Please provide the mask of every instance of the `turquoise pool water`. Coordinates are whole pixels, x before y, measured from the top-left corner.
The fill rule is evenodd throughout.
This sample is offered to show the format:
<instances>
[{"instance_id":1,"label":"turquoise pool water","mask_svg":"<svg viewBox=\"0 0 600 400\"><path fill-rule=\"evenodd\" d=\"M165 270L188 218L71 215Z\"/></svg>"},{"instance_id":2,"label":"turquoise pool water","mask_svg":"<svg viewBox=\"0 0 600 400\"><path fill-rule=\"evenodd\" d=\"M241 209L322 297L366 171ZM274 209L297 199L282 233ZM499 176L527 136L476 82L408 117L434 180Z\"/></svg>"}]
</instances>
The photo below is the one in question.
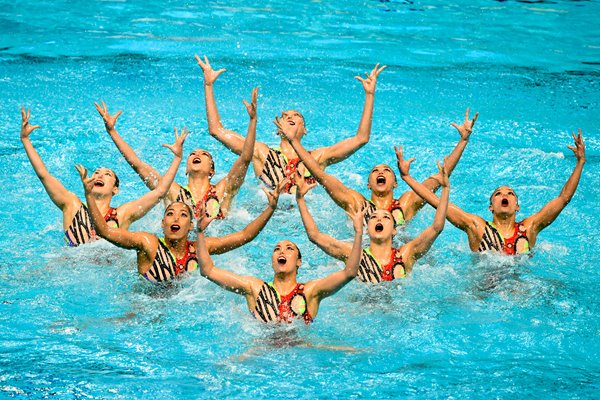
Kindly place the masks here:
<instances>
[{"instance_id":1,"label":"turquoise pool water","mask_svg":"<svg viewBox=\"0 0 600 400\"><path fill-rule=\"evenodd\" d=\"M106 1L74 4L64 1L0 2L0 162L2 189L0 275L0 398L7 398L475 398L594 398L600 389L599 202L600 3L593 1L431 1L269 2L249 0L198 3ZM115 204L135 198L146 189L112 144L92 103L104 99L112 111L123 108L118 130L144 158L164 172L170 161L169 151L158 146L171 140L173 126L187 126L192 132L185 146L206 148L215 156L218 178L230 167L235 157L207 134L201 75L193 54L208 55L215 68L227 68L215 87L224 125L245 132L247 115L242 103L255 85L260 86L258 141L277 143L271 119L284 108L303 111L309 131L303 143L309 148L330 144L355 133L363 104L363 89L353 76L369 70L378 62L389 65L379 78L371 142L350 159L327 170L366 194L366 176L374 162L394 162L393 145L403 144L407 155L416 157L412 174L421 179L435 170L435 161L450 151L459 137L449 123L461 120L466 106L481 113L472 139L452 178L451 200L468 211L486 216L488 194L502 182L518 190L523 214L528 216L557 195L575 164L569 132L582 127L587 147L587 163L576 195L558 219L539 236L534 258L519 261L498 257L475 258L469 253L465 235L449 224L428 255L417 264L410 279L374 287L353 282L323 304L313 326L264 327L249 316L243 298L222 290L195 273L169 293L157 293L135 275L135 255L101 242L74 249L65 248L61 233L61 217L35 176L18 139L21 104L32 109L32 121L43 126L31 138L51 172L80 196L83 191L73 164L115 167L123 184ZM299 243L306 261L298 278L309 281L342 267L308 242L292 199L285 198L264 232L250 245L215 259L218 263L240 273L270 278L269 252L278 240L289 237ZM227 223L213 224L210 233L216 235L239 229L264 208L265 198L250 173ZM351 226L321 188L309 195L308 203L323 230L339 238L351 239ZM434 212L426 207L397 239L412 237L431 222ZM132 228L160 232L159 207Z\"/></svg>"}]
</instances>

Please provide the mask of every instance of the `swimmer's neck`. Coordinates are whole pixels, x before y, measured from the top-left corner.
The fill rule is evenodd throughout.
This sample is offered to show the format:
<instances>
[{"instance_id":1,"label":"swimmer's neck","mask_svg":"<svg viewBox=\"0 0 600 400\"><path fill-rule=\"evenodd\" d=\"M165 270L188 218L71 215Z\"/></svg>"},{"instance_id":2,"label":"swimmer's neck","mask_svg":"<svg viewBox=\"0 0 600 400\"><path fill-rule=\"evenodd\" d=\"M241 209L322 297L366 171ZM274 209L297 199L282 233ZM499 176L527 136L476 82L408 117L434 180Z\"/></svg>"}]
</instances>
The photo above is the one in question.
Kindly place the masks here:
<instances>
[{"instance_id":1,"label":"swimmer's neck","mask_svg":"<svg viewBox=\"0 0 600 400\"><path fill-rule=\"evenodd\" d=\"M292 273L279 273L275 274L273 281L273 285L277 291L281 295L286 295L294 289L297 284L296 273L294 272Z\"/></svg>"},{"instance_id":2,"label":"swimmer's neck","mask_svg":"<svg viewBox=\"0 0 600 400\"><path fill-rule=\"evenodd\" d=\"M505 237L511 237L513 233L516 220L516 214L494 214L493 221L494 225L499 232Z\"/></svg>"},{"instance_id":3,"label":"swimmer's neck","mask_svg":"<svg viewBox=\"0 0 600 400\"><path fill-rule=\"evenodd\" d=\"M291 144L287 139L283 138L282 138L280 142L280 149L283 154L289 159L293 159L298 158L298 156Z\"/></svg>"},{"instance_id":4,"label":"swimmer's neck","mask_svg":"<svg viewBox=\"0 0 600 400\"><path fill-rule=\"evenodd\" d=\"M392 238L386 238L384 239L380 239L376 240L372 239L370 242L369 248L372 255L378 260L380 264L387 264L391 256L392 250Z\"/></svg>"},{"instance_id":5,"label":"swimmer's neck","mask_svg":"<svg viewBox=\"0 0 600 400\"><path fill-rule=\"evenodd\" d=\"M110 204L113 196L111 195L94 195L95 200L98 208L102 215L105 215L111 206Z\"/></svg>"},{"instance_id":6,"label":"swimmer's neck","mask_svg":"<svg viewBox=\"0 0 600 400\"><path fill-rule=\"evenodd\" d=\"M189 174L188 179L188 186L190 191L195 199L201 199L208 190L211 184L210 179L208 175L193 174Z\"/></svg>"},{"instance_id":7,"label":"swimmer's neck","mask_svg":"<svg viewBox=\"0 0 600 400\"><path fill-rule=\"evenodd\" d=\"M377 209L388 209L394 200L394 196L393 189L388 191L381 192L377 192L371 189L371 200L375 205Z\"/></svg>"},{"instance_id":8,"label":"swimmer's neck","mask_svg":"<svg viewBox=\"0 0 600 400\"><path fill-rule=\"evenodd\" d=\"M187 250L187 237L180 239L170 239L165 237L165 242L168 248L175 256L178 259L182 258L185 254Z\"/></svg>"}]
</instances>

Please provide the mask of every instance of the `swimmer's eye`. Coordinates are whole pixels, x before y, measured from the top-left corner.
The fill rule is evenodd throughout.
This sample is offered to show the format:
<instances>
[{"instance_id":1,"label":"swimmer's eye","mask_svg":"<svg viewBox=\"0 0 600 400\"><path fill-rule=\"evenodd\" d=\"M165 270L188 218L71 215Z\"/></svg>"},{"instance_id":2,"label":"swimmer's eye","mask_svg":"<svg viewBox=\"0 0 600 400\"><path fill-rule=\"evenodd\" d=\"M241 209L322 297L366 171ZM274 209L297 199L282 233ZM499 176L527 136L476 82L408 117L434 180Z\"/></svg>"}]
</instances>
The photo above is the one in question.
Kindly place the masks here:
<instances>
[{"instance_id":1,"label":"swimmer's eye","mask_svg":"<svg viewBox=\"0 0 600 400\"><path fill-rule=\"evenodd\" d=\"M391 217L388 215L386 214L382 217L387 219L390 220L391 220Z\"/></svg>"}]
</instances>

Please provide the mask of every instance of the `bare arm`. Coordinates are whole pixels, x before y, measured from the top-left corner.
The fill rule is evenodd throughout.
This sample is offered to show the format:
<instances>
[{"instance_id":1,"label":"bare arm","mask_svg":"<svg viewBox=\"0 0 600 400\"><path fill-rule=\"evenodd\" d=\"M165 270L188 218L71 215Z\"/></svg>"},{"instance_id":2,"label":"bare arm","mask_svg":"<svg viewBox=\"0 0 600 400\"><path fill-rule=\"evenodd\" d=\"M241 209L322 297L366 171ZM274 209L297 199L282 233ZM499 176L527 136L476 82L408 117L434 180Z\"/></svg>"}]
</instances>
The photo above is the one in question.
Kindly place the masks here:
<instances>
[{"instance_id":1,"label":"bare arm","mask_svg":"<svg viewBox=\"0 0 600 400\"><path fill-rule=\"evenodd\" d=\"M209 254L222 254L239 247L254 240L266 225L277 207L278 199L281 192L288 180L283 180L276 189L271 192L264 190L268 199L268 206L257 218L250 223L242 230L223 237L207 237L206 241Z\"/></svg>"},{"instance_id":2,"label":"bare arm","mask_svg":"<svg viewBox=\"0 0 600 400\"><path fill-rule=\"evenodd\" d=\"M214 83L220 74L226 71L224 68L214 72L206 55L203 61L197 54L195 57L199 66L202 68L204 76L204 86L206 109L210 135L217 139L233 152L240 155L244 145L244 138L239 133L224 128L221 121L214 95Z\"/></svg>"},{"instance_id":3,"label":"bare arm","mask_svg":"<svg viewBox=\"0 0 600 400\"><path fill-rule=\"evenodd\" d=\"M106 130L118 149L126 160L150 190L155 189L160 179L160 174L152 167L148 164L142 161L128 143L124 141L116 129L115 126L117 119L121 114L121 109L115 115L111 116L108 111L105 103L101 100L101 104L97 103L94 103L98 112L104 120Z\"/></svg>"},{"instance_id":4,"label":"bare arm","mask_svg":"<svg viewBox=\"0 0 600 400\"><path fill-rule=\"evenodd\" d=\"M558 197L552 200L548 203L537 213L527 218L531 222L531 226L536 234L545 228L553 222L571 200L578 186L584 165L586 160L585 155L585 145L582 136L581 128L579 129L577 137L573 132L572 134L575 146L568 146L575 154L577 161L573 171L563 187Z\"/></svg>"},{"instance_id":5,"label":"bare arm","mask_svg":"<svg viewBox=\"0 0 600 400\"><path fill-rule=\"evenodd\" d=\"M175 127L175 141L173 145L163 144L163 147L169 148L174 154L173 160L170 166L155 188L138 199L124 204L118 207L119 214L121 214L119 220L127 221L125 227L143 217L151 209L164 197L166 196L173 182L182 159L183 149L183 145L189 133L185 127L181 130L181 136Z\"/></svg>"},{"instance_id":6,"label":"bare arm","mask_svg":"<svg viewBox=\"0 0 600 400\"><path fill-rule=\"evenodd\" d=\"M59 180L49 173L44 163L32 144L29 135L41 126L37 125L33 126L29 124L30 110L26 110L22 107L21 111L22 117L22 123L20 135L21 140L29 160L36 174L40 180L53 203L62 210L71 202L80 201L75 194L67 190Z\"/></svg>"},{"instance_id":7,"label":"bare arm","mask_svg":"<svg viewBox=\"0 0 600 400\"><path fill-rule=\"evenodd\" d=\"M363 203L365 199L361 194L347 187L340 181L332 175L326 173L319 165L309 152L304 149L297 137L298 126L291 126L287 124L281 124L276 117L275 122L285 138L289 141L304 165L321 185L324 187L332 199L342 208L347 212L353 213L360 212Z\"/></svg>"},{"instance_id":8,"label":"bare arm","mask_svg":"<svg viewBox=\"0 0 600 400\"><path fill-rule=\"evenodd\" d=\"M354 77L362 83L365 93L365 102L357 133L354 137L348 138L328 147L322 148L315 151L315 155L320 161L321 165L327 166L344 160L361 148L369 141L371 132L374 103L374 95L378 76L387 66L380 67L378 63L370 73L366 73L365 79L359 76Z\"/></svg>"},{"instance_id":9,"label":"bare arm","mask_svg":"<svg viewBox=\"0 0 600 400\"><path fill-rule=\"evenodd\" d=\"M351 251L345 263L345 269L335 272L324 278L310 282L311 292L316 298L319 301L334 294L349 282L356 277L359 268L362 252L362 240L364 213L354 213L352 217L355 233L355 235Z\"/></svg>"},{"instance_id":10,"label":"bare arm","mask_svg":"<svg viewBox=\"0 0 600 400\"><path fill-rule=\"evenodd\" d=\"M447 173L446 172L444 166L440 166L438 161L439 175L442 187L442 192L434 219L433 224L427 228L418 236L407 244L406 247L410 257L413 261L413 262L420 258L429 250L433 243L442 231L444 227L448 205L450 187Z\"/></svg>"},{"instance_id":11,"label":"bare arm","mask_svg":"<svg viewBox=\"0 0 600 400\"><path fill-rule=\"evenodd\" d=\"M450 154L445 158L444 165L449 177L460 159L468 143L474 125L478 117L478 113L476 113L472 120L469 120L469 110L467 107L464 120L460 126L452 121L451 125L456 128L460 135L460 139ZM408 192L402 195L401 200L406 219L409 220L423 207L425 200L414 192ZM422 182L427 189L433 192L437 191L440 185L436 175L432 175Z\"/></svg>"},{"instance_id":12,"label":"bare arm","mask_svg":"<svg viewBox=\"0 0 600 400\"><path fill-rule=\"evenodd\" d=\"M198 220L197 250L198 264L201 274L208 279L229 291L244 295L251 293L252 289L252 282L258 279L251 277L244 277L231 272L216 267L211 259L207 246L204 231L211 219L208 220L203 211Z\"/></svg>"},{"instance_id":13,"label":"bare arm","mask_svg":"<svg viewBox=\"0 0 600 400\"><path fill-rule=\"evenodd\" d=\"M301 218L309 239L313 243L330 256L340 260L346 260L351 251L351 244L343 242L321 232L318 228L314 219L309 211L304 197L308 190L316 185L314 184L308 184L302 179L298 179L298 187L296 193L296 198Z\"/></svg>"},{"instance_id":14,"label":"bare arm","mask_svg":"<svg viewBox=\"0 0 600 400\"><path fill-rule=\"evenodd\" d=\"M247 133L240 156L234 163L227 176L218 185L224 185L223 198L221 202L221 210L226 214L230 207L232 201L245 179L249 165L253 158L256 135L257 117L257 106L258 88L254 88L252 92L252 99L250 105L244 100L250 119Z\"/></svg>"}]
</instances>

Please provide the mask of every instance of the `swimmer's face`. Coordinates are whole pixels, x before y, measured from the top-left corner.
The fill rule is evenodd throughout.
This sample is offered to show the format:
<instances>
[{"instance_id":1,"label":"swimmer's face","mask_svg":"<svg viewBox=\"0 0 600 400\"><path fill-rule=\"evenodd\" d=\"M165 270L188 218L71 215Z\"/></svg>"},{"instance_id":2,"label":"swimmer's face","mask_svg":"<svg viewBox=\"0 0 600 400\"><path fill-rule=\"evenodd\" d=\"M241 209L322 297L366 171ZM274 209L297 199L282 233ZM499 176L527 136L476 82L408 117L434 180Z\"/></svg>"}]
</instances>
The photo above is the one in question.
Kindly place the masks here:
<instances>
[{"instance_id":1,"label":"swimmer's face","mask_svg":"<svg viewBox=\"0 0 600 400\"><path fill-rule=\"evenodd\" d=\"M97 168L91 176L94 180L94 185L92 189L92 193L96 194L115 195L120 191L117 185L117 179L115 173L111 169L107 168Z\"/></svg>"},{"instance_id":2,"label":"swimmer's face","mask_svg":"<svg viewBox=\"0 0 600 400\"><path fill-rule=\"evenodd\" d=\"M287 124L293 126L298 126L298 136L299 140L306 132L303 116L299 112L295 110L287 110L282 113L281 118L282 124Z\"/></svg>"},{"instance_id":3,"label":"swimmer's face","mask_svg":"<svg viewBox=\"0 0 600 400\"><path fill-rule=\"evenodd\" d=\"M392 215L389 211L381 209L377 209L370 214L367 223L367 233L371 239L385 239L393 237L395 235L396 231L394 227L394 220Z\"/></svg>"},{"instance_id":4,"label":"swimmer's face","mask_svg":"<svg viewBox=\"0 0 600 400\"><path fill-rule=\"evenodd\" d=\"M193 227L193 221L190 209L186 204L178 202L170 204L166 209L162 221L162 225L164 236L169 239L175 240L187 238L189 232Z\"/></svg>"},{"instance_id":5,"label":"swimmer's face","mask_svg":"<svg viewBox=\"0 0 600 400\"><path fill-rule=\"evenodd\" d=\"M211 155L208 151L201 149L196 149L192 151L188 157L186 165L186 174L195 173L203 173L211 177L214 175L214 163L213 159Z\"/></svg>"},{"instance_id":6,"label":"swimmer's face","mask_svg":"<svg viewBox=\"0 0 600 400\"><path fill-rule=\"evenodd\" d=\"M518 199L514 190L508 186L501 186L492 193L490 199L490 203L489 207L490 211L494 214L505 214L510 215L515 213L521 209L518 203Z\"/></svg>"},{"instance_id":7,"label":"swimmer's face","mask_svg":"<svg viewBox=\"0 0 600 400\"><path fill-rule=\"evenodd\" d=\"M390 166L385 164L377 165L371 170L368 181L368 188L374 192L380 193L392 191L397 185L395 174Z\"/></svg>"},{"instance_id":8,"label":"swimmer's face","mask_svg":"<svg viewBox=\"0 0 600 400\"><path fill-rule=\"evenodd\" d=\"M292 242L288 240L283 240L275 246L272 256L272 265L275 273L281 273L297 271L301 264L301 256L298 247Z\"/></svg>"}]
</instances>

